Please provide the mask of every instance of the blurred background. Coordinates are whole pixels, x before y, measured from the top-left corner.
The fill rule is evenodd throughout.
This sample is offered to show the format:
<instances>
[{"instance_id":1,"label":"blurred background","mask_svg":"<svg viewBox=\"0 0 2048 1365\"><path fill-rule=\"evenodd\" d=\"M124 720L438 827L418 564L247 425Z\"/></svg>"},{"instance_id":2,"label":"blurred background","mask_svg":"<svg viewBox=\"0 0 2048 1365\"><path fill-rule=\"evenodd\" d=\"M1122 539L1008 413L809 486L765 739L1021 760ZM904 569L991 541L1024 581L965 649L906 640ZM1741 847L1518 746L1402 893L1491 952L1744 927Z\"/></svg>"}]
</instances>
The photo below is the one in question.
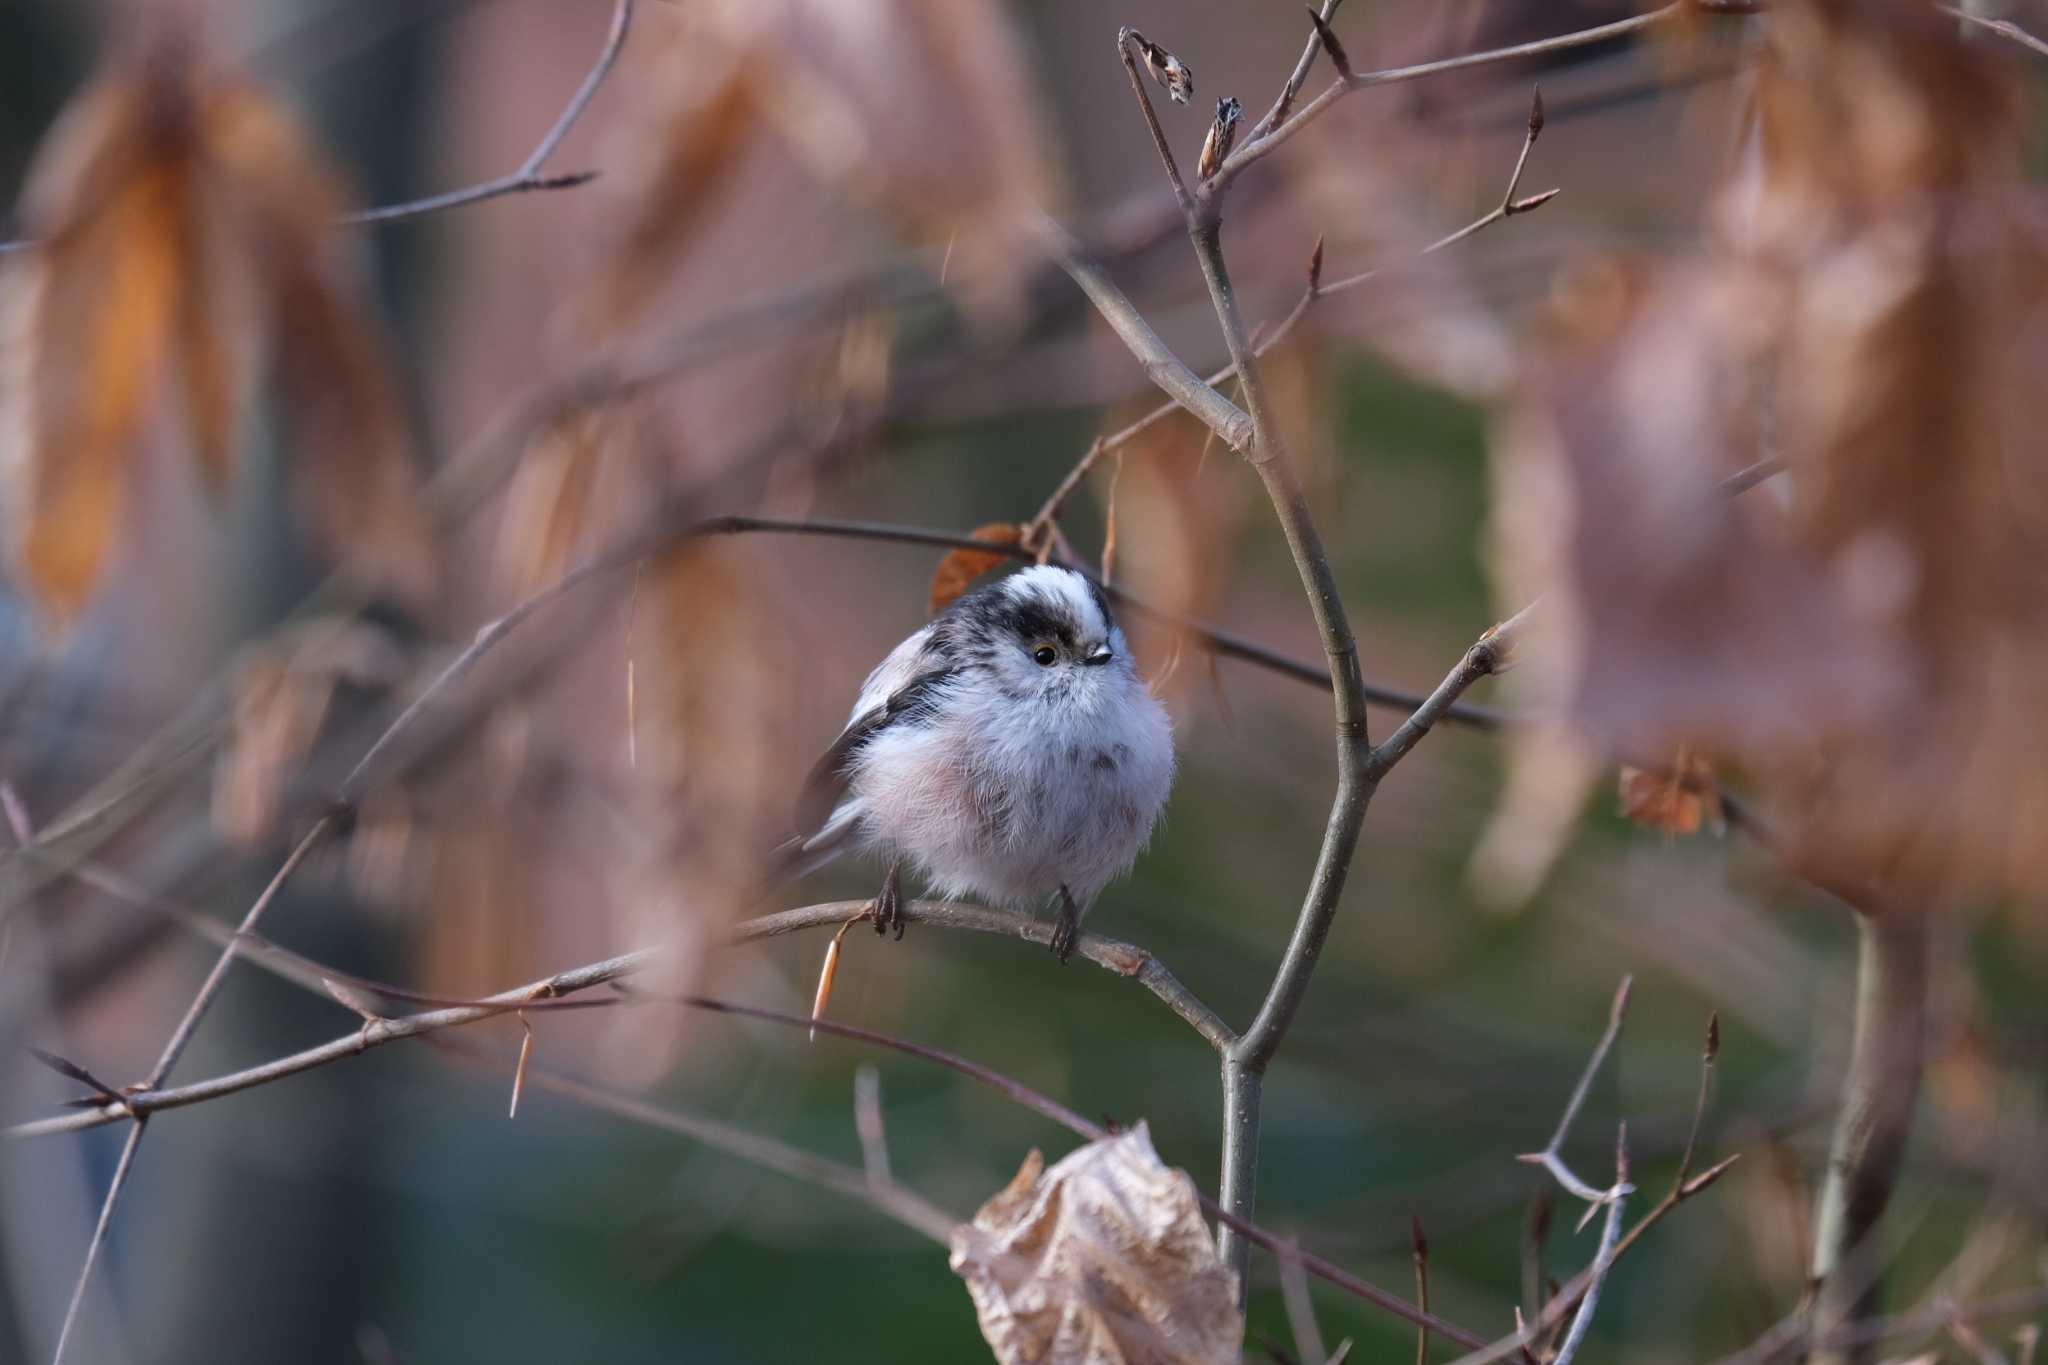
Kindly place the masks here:
<instances>
[{"instance_id":1,"label":"blurred background","mask_svg":"<svg viewBox=\"0 0 2048 1365\"><path fill-rule=\"evenodd\" d=\"M548 600L358 781L357 761L480 627L671 510L897 523L948 532L1029 522L1094 441L1156 407L1157 391L1032 238L1034 204L1082 236L1175 350L1205 374L1227 359L1112 38L1131 24L1195 72L1192 104L1155 103L1189 171L1218 96L1263 116L1309 37L1300 6L990 0L638 4L618 58L541 172L598 177L379 223L333 219L516 173L590 74L617 16L606 0L278 0L120 4L0 1L0 174L4 299L0 768L21 834L58 829L72 876L24 853L0 865L0 1121L39 1119L80 1091L25 1050L57 1053L115 1086L144 1077L218 950L170 910L233 924L338 789L360 798L351 827L314 850L262 922L265 937L344 973L467 998L659 941L685 944L667 984L802 1014L828 935L719 946L743 915L874 893L879 868L843 866L757 905L753 874L869 667L924 618L941 548L755 533L671 545ZM1928 940L1922 1102L1883 1236L1890 1310L2042 1285L2048 939L2040 913L2043 429L2025 409L2048 314L2032 195L2046 58L1920 5L1808 3L1765 16L1689 14L1613 40L1355 93L1233 184L1223 237L1249 322L1274 327L1299 300L1318 241L1324 282L1382 273L1315 301L1265 366L1375 684L1427 693L1485 628L1541 593L1524 668L1469 695L1518 719L1517 737L1439 726L1377 793L1328 951L1266 1086L1258 1220L1382 1286L1411 1293L1410 1216L1427 1231L1431 1309L1491 1338L1591 1259L1596 1234L1532 1166L1629 973L1632 1011L1565 1155L1598 1180L1625 1119L1646 1210L1687 1146L1710 1013L1722 1039L1695 1167L1741 1152L1729 1175L1664 1218L1615 1268L1586 1349L1602 1360L1705 1361L1742 1349L1798 1307L1849 1040L1859 930L1835 887L1907 904ZM375 1052L152 1120L70 1346L74 1361L965 1360L984 1353L971 1303L937 1247L862 1204L538 1089L505 1117L521 1027L505 1018ZM1152 848L1092 913L1090 930L1143 945L1233 1025L1253 1016L1299 910L1334 786L1328 694L1130 612L1146 669L1174 715L1182 773ZM895 1176L961 1219L1067 1134L979 1085L907 1058L761 1023L652 1007L534 1015L534 1063L859 1165L853 1073L875 1064ZM1147 1121L1162 1158L1214 1191L1221 1131L1214 1055L1139 985L1005 939L914 926L901 944L848 934L830 1015L965 1054L1100 1120ZM1255 475L1178 414L1102 459L1059 510L1060 549L1141 599L1320 667L1314 625ZM127 1126L0 1143L0 1360L48 1358ZM1335 23L1360 70L1480 51L1629 17L1626 3L1387 2L1341 9ZM280 1057L358 1028L345 1003L238 964L173 1084ZM1321 1333L1371 1361L1414 1351L1406 1325L1318 1284ZM1272 1258L1254 1256L1245 1357L1297 1358ZM1419 256L1502 201L1540 83L1545 118L1515 193L1559 197ZM1784 471L1730 503L1716 483L1763 460ZM1941 1330L1883 1348L1977 1359ZM1774 834L1720 817L1719 780ZM1616 766L1643 767L1625 816ZM2003 1349L2025 1315L1983 1324Z\"/></svg>"}]
</instances>

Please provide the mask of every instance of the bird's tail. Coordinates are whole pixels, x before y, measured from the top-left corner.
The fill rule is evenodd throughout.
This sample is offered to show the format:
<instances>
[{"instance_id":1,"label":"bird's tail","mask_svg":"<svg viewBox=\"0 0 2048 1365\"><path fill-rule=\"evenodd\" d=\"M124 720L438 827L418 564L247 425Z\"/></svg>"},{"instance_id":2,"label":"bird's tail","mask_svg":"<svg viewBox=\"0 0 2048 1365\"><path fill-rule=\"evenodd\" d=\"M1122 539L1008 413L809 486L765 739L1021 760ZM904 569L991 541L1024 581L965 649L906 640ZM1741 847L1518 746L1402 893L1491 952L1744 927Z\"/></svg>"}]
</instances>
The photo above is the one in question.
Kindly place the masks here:
<instances>
[{"instance_id":1,"label":"bird's tail","mask_svg":"<svg viewBox=\"0 0 2048 1365\"><path fill-rule=\"evenodd\" d=\"M855 803L850 802L837 808L821 828L812 834L796 836L779 844L770 852L762 893L763 901L776 896L791 885L835 861L854 846L858 835L860 811Z\"/></svg>"}]
</instances>

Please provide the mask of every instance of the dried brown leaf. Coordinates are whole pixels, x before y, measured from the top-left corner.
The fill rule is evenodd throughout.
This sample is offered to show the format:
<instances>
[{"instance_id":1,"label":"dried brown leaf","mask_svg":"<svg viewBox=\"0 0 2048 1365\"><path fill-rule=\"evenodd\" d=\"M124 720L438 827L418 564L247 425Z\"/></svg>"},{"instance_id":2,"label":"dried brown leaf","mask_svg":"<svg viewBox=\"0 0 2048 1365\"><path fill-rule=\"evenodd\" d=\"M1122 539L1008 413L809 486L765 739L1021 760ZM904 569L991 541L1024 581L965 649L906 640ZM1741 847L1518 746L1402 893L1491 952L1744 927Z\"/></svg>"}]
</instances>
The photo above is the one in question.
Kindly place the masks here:
<instances>
[{"instance_id":1,"label":"dried brown leaf","mask_svg":"<svg viewBox=\"0 0 2048 1365\"><path fill-rule=\"evenodd\" d=\"M986 1339L1001 1365L1235 1365L1245 1326L1236 1306L1236 1275L1220 1260L1188 1176L1161 1163L1143 1123L1074 1151L1048 1171L1033 1150L1012 1182L953 1234L951 1266L966 1282Z\"/></svg>"},{"instance_id":2,"label":"dried brown leaf","mask_svg":"<svg viewBox=\"0 0 2048 1365\"><path fill-rule=\"evenodd\" d=\"M2021 160L2010 75L1937 13L1912 6L1853 7L1797 0L1776 9L1759 87L1763 152L1722 194L1721 232L1697 260L1652 271L1610 268L1581 279L1500 437L1499 533L1512 602L1542 591L1553 600L1552 628L1532 635L1537 695L1609 756L1668 753L1681 744L1740 761L1781 799L1796 863L1832 883L1881 882L1914 901L1944 903L1973 890L2037 897L2048 890L2048 705L2048 555L2048 463L2037 435L2048 422L2048 395L2035 380L2048 338L2048 239ZM1765 487L1730 499L1720 482L1769 455L1788 471Z\"/></svg>"},{"instance_id":3,"label":"dried brown leaf","mask_svg":"<svg viewBox=\"0 0 2048 1365\"><path fill-rule=\"evenodd\" d=\"M9 260L4 284L13 335L0 406L11 426L7 467L13 555L34 597L55 620L67 620L85 606L119 537L142 440L160 428L183 433L207 490L219 495L230 479L239 436L241 379L262 341L276 354L313 475L347 466L315 491L316 514L333 525L335 544L379 581L420 596L432 575L426 537L411 499L410 465L399 404L373 339L336 266L331 219L340 201L321 158L277 102L234 75L199 67L183 47L162 44L143 59L121 59L83 93L40 152L23 217L43 245ZM175 423L154 421L159 405L174 397Z\"/></svg>"},{"instance_id":4,"label":"dried brown leaf","mask_svg":"<svg viewBox=\"0 0 2048 1365\"><path fill-rule=\"evenodd\" d=\"M185 235L182 221L190 161L174 90L136 72L99 81L79 98L40 153L26 195L25 222L44 245L9 261L7 279L12 340L7 402L14 429L8 440L12 555L29 592L56 622L68 621L86 605L120 533L139 433L170 347L180 299Z\"/></svg>"},{"instance_id":5,"label":"dried brown leaf","mask_svg":"<svg viewBox=\"0 0 2048 1365\"><path fill-rule=\"evenodd\" d=\"M1012 557L1003 553L963 548L951 549L940 562L931 582L928 610L935 615L963 595L979 577L1009 561ZM1022 542L1024 528L1014 523L989 523L978 527L970 533L971 538L996 545L1015 546Z\"/></svg>"},{"instance_id":6,"label":"dried brown leaf","mask_svg":"<svg viewBox=\"0 0 2048 1365\"><path fill-rule=\"evenodd\" d=\"M561 577L589 530L600 470L617 425L610 410L574 413L552 424L538 436L519 463L506 495L505 513L498 527L494 558L499 579L515 596L523 596Z\"/></svg>"},{"instance_id":7,"label":"dried brown leaf","mask_svg":"<svg viewBox=\"0 0 2048 1365\"><path fill-rule=\"evenodd\" d=\"M659 157L634 205L623 241L610 259L601 286L597 324L604 330L632 322L652 296L649 285L688 251L711 212L720 202L720 190L738 166L750 135L758 130L759 109L752 92L765 53L720 51L715 43L710 54L720 65L693 61L690 78L674 82L676 103L667 110L653 139Z\"/></svg>"},{"instance_id":8,"label":"dried brown leaf","mask_svg":"<svg viewBox=\"0 0 2048 1365\"><path fill-rule=\"evenodd\" d=\"M1699 833L1703 823L1718 834L1723 828L1718 785L1711 760L1697 751L1681 747L1668 770L1647 770L1624 765L1619 778L1621 816L1637 824L1669 835L1689 835Z\"/></svg>"}]
</instances>

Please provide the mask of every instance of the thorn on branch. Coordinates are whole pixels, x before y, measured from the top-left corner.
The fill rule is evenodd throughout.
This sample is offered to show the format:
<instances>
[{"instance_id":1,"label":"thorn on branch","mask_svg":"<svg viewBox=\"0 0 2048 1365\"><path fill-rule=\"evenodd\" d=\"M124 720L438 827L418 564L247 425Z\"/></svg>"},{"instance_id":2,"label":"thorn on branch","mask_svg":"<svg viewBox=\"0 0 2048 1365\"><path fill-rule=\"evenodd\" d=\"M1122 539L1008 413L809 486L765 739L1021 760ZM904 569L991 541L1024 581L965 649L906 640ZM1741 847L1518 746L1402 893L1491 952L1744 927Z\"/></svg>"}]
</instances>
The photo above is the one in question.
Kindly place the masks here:
<instances>
[{"instance_id":1,"label":"thorn on branch","mask_svg":"<svg viewBox=\"0 0 2048 1365\"><path fill-rule=\"evenodd\" d=\"M1127 44L1137 49L1154 79L1164 88L1173 102L1186 105L1191 100L1195 87L1191 69L1175 55L1133 28L1125 27L1119 31L1118 46L1121 51Z\"/></svg>"},{"instance_id":2,"label":"thorn on branch","mask_svg":"<svg viewBox=\"0 0 2048 1365\"><path fill-rule=\"evenodd\" d=\"M1347 53L1331 26L1314 7L1310 6L1308 12L1323 47L1344 81L1348 83L1356 81L1356 74L1352 67Z\"/></svg>"},{"instance_id":3,"label":"thorn on branch","mask_svg":"<svg viewBox=\"0 0 2048 1365\"><path fill-rule=\"evenodd\" d=\"M30 1045L27 1050L34 1059L48 1069L86 1086L94 1093L88 1098L66 1102L65 1107L98 1107L108 1104L119 1104L123 1102L120 1093L113 1087L100 1080L82 1067L62 1057Z\"/></svg>"},{"instance_id":4,"label":"thorn on branch","mask_svg":"<svg viewBox=\"0 0 2048 1365\"><path fill-rule=\"evenodd\" d=\"M530 191L551 191L573 188L592 182L603 173L597 169L532 177L526 183L525 188Z\"/></svg>"},{"instance_id":5,"label":"thorn on branch","mask_svg":"<svg viewBox=\"0 0 2048 1365\"><path fill-rule=\"evenodd\" d=\"M1680 1199L1690 1198L1711 1186L1734 1164L1741 1158L1742 1153L1738 1152L1727 1157L1713 1166L1685 1181L1678 1189L1677 1196Z\"/></svg>"}]
</instances>

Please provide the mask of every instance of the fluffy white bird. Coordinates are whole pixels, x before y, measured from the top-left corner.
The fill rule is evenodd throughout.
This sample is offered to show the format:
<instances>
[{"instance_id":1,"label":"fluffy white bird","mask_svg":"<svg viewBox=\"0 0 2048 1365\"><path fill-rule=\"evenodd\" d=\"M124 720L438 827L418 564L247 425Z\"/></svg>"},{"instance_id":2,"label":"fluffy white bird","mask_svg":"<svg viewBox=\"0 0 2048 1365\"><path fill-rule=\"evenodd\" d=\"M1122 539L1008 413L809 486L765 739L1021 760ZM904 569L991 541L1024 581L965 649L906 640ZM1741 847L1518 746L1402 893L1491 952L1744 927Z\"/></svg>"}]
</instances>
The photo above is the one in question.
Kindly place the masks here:
<instances>
[{"instance_id":1,"label":"fluffy white bird","mask_svg":"<svg viewBox=\"0 0 2048 1365\"><path fill-rule=\"evenodd\" d=\"M1140 677L1099 587L1072 570L1037 565L964 596L897 646L867 678L843 732L813 769L798 807L799 837L784 846L785 873L799 877L852 850L878 854L889 862L875 921L902 934L901 873L908 861L939 897L978 899L1023 909L1059 900L1052 949L1064 963L1077 941L1080 920L1104 886L1127 870L1149 838L1172 784L1174 755L1169 717Z\"/></svg>"}]
</instances>

